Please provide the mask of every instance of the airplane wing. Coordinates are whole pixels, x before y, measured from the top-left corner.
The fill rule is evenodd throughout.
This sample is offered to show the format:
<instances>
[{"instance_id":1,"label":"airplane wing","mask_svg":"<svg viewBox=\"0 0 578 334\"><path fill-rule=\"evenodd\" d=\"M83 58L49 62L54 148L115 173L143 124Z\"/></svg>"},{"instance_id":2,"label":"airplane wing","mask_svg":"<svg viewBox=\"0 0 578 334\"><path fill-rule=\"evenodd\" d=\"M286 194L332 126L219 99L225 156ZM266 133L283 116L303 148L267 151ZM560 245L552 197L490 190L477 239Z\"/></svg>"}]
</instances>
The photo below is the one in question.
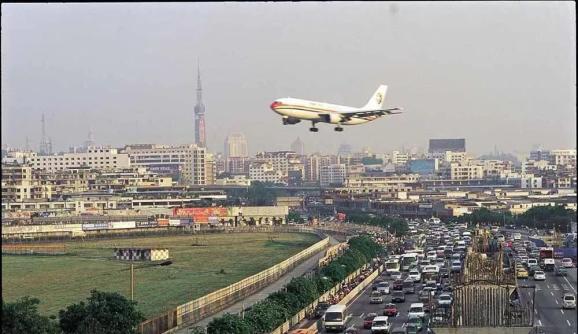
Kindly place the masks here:
<instances>
[{"instance_id":1,"label":"airplane wing","mask_svg":"<svg viewBox=\"0 0 578 334\"><path fill-rule=\"evenodd\" d=\"M373 116L379 116L397 114L403 113L402 112L400 108L392 108L390 109L367 110L351 112L344 112L340 113L340 114L344 120L349 120L352 118L363 118Z\"/></svg>"}]
</instances>

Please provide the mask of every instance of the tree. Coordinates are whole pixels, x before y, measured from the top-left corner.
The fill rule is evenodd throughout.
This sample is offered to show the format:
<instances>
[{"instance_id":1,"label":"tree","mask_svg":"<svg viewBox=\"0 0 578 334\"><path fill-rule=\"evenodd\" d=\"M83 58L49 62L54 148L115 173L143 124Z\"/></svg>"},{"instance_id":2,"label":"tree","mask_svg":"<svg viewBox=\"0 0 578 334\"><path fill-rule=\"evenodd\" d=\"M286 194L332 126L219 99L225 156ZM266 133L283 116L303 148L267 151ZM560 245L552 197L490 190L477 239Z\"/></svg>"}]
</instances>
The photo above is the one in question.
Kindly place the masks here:
<instances>
[{"instance_id":1,"label":"tree","mask_svg":"<svg viewBox=\"0 0 578 334\"><path fill-rule=\"evenodd\" d=\"M268 183L265 183L257 181L251 183L251 185L247 191L247 196L248 202L252 205L261 206L272 205L276 197L276 192L271 189L266 188L272 184Z\"/></svg>"},{"instance_id":2,"label":"tree","mask_svg":"<svg viewBox=\"0 0 578 334\"><path fill-rule=\"evenodd\" d=\"M288 213L287 217L287 221L291 222L295 222L302 223L303 221L303 220L300 215L296 212L294 211L292 211Z\"/></svg>"},{"instance_id":3,"label":"tree","mask_svg":"<svg viewBox=\"0 0 578 334\"><path fill-rule=\"evenodd\" d=\"M2 333L15 334L25 333L30 334L55 334L59 333L58 324L47 317L39 315L37 306L40 302L39 299L26 296L14 302L6 303L2 299Z\"/></svg>"},{"instance_id":4,"label":"tree","mask_svg":"<svg viewBox=\"0 0 578 334\"><path fill-rule=\"evenodd\" d=\"M209 324L207 328L207 334L227 334L231 333L242 334L251 334L250 328L246 322L242 319L239 316L227 313L224 316L213 319Z\"/></svg>"},{"instance_id":5,"label":"tree","mask_svg":"<svg viewBox=\"0 0 578 334\"><path fill-rule=\"evenodd\" d=\"M60 310L59 314L60 320L60 326L63 332L67 334L88 334L105 333L114 334L137 333L136 328L139 323L144 320L144 316L135 308L136 302L127 300L126 298L118 293L103 292L95 290L91 290L91 295L87 300L87 304L83 301L77 304L70 305L64 310Z\"/></svg>"}]
</instances>

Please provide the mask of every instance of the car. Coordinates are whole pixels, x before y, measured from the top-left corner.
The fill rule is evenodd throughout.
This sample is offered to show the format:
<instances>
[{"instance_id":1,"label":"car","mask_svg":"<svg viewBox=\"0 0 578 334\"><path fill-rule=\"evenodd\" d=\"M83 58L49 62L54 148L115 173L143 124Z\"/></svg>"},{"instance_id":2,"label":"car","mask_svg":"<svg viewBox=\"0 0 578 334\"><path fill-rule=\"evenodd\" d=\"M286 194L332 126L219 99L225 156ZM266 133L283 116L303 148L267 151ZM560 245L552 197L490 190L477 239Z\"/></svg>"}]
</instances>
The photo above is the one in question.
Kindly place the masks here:
<instances>
[{"instance_id":1,"label":"car","mask_svg":"<svg viewBox=\"0 0 578 334\"><path fill-rule=\"evenodd\" d=\"M568 258L563 258L561 261L563 267L568 268L572 268L574 266L573 263L572 259Z\"/></svg>"},{"instance_id":2,"label":"car","mask_svg":"<svg viewBox=\"0 0 578 334\"><path fill-rule=\"evenodd\" d=\"M406 329L404 327L400 327L398 326L391 330L389 334L406 334Z\"/></svg>"},{"instance_id":3,"label":"car","mask_svg":"<svg viewBox=\"0 0 578 334\"><path fill-rule=\"evenodd\" d=\"M408 277L412 279L414 283L415 281L416 283L421 281L421 275L419 271L417 270L411 270Z\"/></svg>"},{"instance_id":4,"label":"car","mask_svg":"<svg viewBox=\"0 0 578 334\"><path fill-rule=\"evenodd\" d=\"M516 277L519 279L523 279L521 278L527 279L528 277L528 273L525 269L521 268L518 268L516 272Z\"/></svg>"},{"instance_id":5,"label":"car","mask_svg":"<svg viewBox=\"0 0 578 334\"><path fill-rule=\"evenodd\" d=\"M416 317L423 318L425 315L424 303L412 303L410 306L408 313L408 318L411 319Z\"/></svg>"},{"instance_id":6,"label":"car","mask_svg":"<svg viewBox=\"0 0 578 334\"><path fill-rule=\"evenodd\" d=\"M449 270L447 268L443 267L439 269L439 275L443 278L448 278L449 276Z\"/></svg>"},{"instance_id":7,"label":"car","mask_svg":"<svg viewBox=\"0 0 578 334\"><path fill-rule=\"evenodd\" d=\"M366 329L371 329L373 322L373 320L376 316L377 318L377 313L368 313L363 320L363 328Z\"/></svg>"},{"instance_id":8,"label":"car","mask_svg":"<svg viewBox=\"0 0 578 334\"><path fill-rule=\"evenodd\" d=\"M375 280L372 284L372 290L377 290L378 287L380 283L384 282L384 280L380 279Z\"/></svg>"},{"instance_id":9,"label":"car","mask_svg":"<svg viewBox=\"0 0 578 334\"><path fill-rule=\"evenodd\" d=\"M563 301L562 306L564 309L572 309L576 308L576 297L571 293L565 293L563 297Z\"/></svg>"},{"instance_id":10,"label":"car","mask_svg":"<svg viewBox=\"0 0 578 334\"><path fill-rule=\"evenodd\" d=\"M408 294L412 294L415 293L415 287L414 283L412 279L408 279L410 280L405 280L403 284L403 289L404 293Z\"/></svg>"},{"instance_id":11,"label":"car","mask_svg":"<svg viewBox=\"0 0 578 334\"><path fill-rule=\"evenodd\" d=\"M391 277L394 281L397 280L401 279L402 275L402 273L398 271L391 273Z\"/></svg>"},{"instance_id":12,"label":"car","mask_svg":"<svg viewBox=\"0 0 578 334\"><path fill-rule=\"evenodd\" d=\"M438 305L441 307L447 307L451 306L452 302L452 298L450 294L448 293L443 293L439 296L438 301Z\"/></svg>"},{"instance_id":13,"label":"car","mask_svg":"<svg viewBox=\"0 0 578 334\"><path fill-rule=\"evenodd\" d=\"M370 295L370 303L372 304L376 304L383 303L384 300L383 299L381 292L377 291L372 291Z\"/></svg>"},{"instance_id":14,"label":"car","mask_svg":"<svg viewBox=\"0 0 578 334\"><path fill-rule=\"evenodd\" d=\"M378 316L373 319L373 322L371 328L371 333L389 333L389 332L391 325L387 316Z\"/></svg>"},{"instance_id":15,"label":"car","mask_svg":"<svg viewBox=\"0 0 578 334\"><path fill-rule=\"evenodd\" d=\"M400 279L395 281L393 283L393 290L403 290L403 280Z\"/></svg>"},{"instance_id":16,"label":"car","mask_svg":"<svg viewBox=\"0 0 578 334\"><path fill-rule=\"evenodd\" d=\"M530 267L529 272L529 276L533 276L536 271L541 271L541 270L540 266L536 265L534 265Z\"/></svg>"},{"instance_id":17,"label":"car","mask_svg":"<svg viewBox=\"0 0 578 334\"><path fill-rule=\"evenodd\" d=\"M542 281L546 280L546 274L542 271L535 271L534 276L534 280L537 281L541 280Z\"/></svg>"},{"instance_id":18,"label":"car","mask_svg":"<svg viewBox=\"0 0 578 334\"><path fill-rule=\"evenodd\" d=\"M405 302L405 295L403 291L393 291L391 295L391 301L394 302L401 302L401 303Z\"/></svg>"},{"instance_id":19,"label":"car","mask_svg":"<svg viewBox=\"0 0 578 334\"><path fill-rule=\"evenodd\" d=\"M527 264L528 268L532 267L533 266L537 266L538 264L538 260L534 258L530 258L527 260Z\"/></svg>"},{"instance_id":20,"label":"car","mask_svg":"<svg viewBox=\"0 0 578 334\"><path fill-rule=\"evenodd\" d=\"M451 272L454 273L458 272L457 273L461 272L462 267L461 266L461 261L459 260L452 260L451 265Z\"/></svg>"},{"instance_id":21,"label":"car","mask_svg":"<svg viewBox=\"0 0 578 334\"><path fill-rule=\"evenodd\" d=\"M383 312L385 316L387 316L392 317L397 316L398 312L399 312L397 307L396 305L392 303L389 303L385 305L384 312Z\"/></svg>"},{"instance_id":22,"label":"car","mask_svg":"<svg viewBox=\"0 0 578 334\"><path fill-rule=\"evenodd\" d=\"M564 267L557 267L556 270L556 276L567 276L567 269Z\"/></svg>"},{"instance_id":23,"label":"car","mask_svg":"<svg viewBox=\"0 0 578 334\"><path fill-rule=\"evenodd\" d=\"M378 285L377 289L377 293L378 292L382 294L389 294L390 292L390 287L389 282L382 282Z\"/></svg>"},{"instance_id":24,"label":"car","mask_svg":"<svg viewBox=\"0 0 578 334\"><path fill-rule=\"evenodd\" d=\"M327 302L319 302L316 307L315 310L314 314L316 318L322 317L331 304Z\"/></svg>"},{"instance_id":25,"label":"car","mask_svg":"<svg viewBox=\"0 0 578 334\"><path fill-rule=\"evenodd\" d=\"M408 319L408 320L406 323L406 329L411 326L414 326L417 330L417 332L421 331L424 325L424 322L422 317L413 317L415 318Z\"/></svg>"}]
</instances>

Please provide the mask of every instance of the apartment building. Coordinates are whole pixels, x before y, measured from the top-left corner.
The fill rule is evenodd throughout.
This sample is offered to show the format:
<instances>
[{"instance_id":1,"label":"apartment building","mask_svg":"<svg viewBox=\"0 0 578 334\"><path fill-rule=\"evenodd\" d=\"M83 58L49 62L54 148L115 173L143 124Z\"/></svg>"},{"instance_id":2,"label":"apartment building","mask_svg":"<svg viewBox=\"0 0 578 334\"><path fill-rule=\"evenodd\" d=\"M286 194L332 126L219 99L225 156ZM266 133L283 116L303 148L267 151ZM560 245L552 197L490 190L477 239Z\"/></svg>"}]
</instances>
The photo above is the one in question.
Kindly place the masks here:
<instances>
[{"instance_id":1,"label":"apartment building","mask_svg":"<svg viewBox=\"0 0 578 334\"><path fill-rule=\"evenodd\" d=\"M451 180L475 180L482 179L484 175L483 170L483 166L475 165L461 165L455 162L450 164L450 176Z\"/></svg>"},{"instance_id":2,"label":"apartment building","mask_svg":"<svg viewBox=\"0 0 578 334\"><path fill-rule=\"evenodd\" d=\"M175 145L143 144L136 145L127 145L123 150L130 158L131 165L138 167L146 167L151 171L155 173L171 176L175 180L184 185L207 185L206 172L206 149L193 144Z\"/></svg>"},{"instance_id":3,"label":"apartment building","mask_svg":"<svg viewBox=\"0 0 578 334\"><path fill-rule=\"evenodd\" d=\"M30 157L29 162L33 169L40 169L50 171L64 170L72 168L85 167L100 169L111 169L126 168L130 167L131 163L128 154L119 153L117 149L108 147L90 147L85 153L67 153L56 155L46 155Z\"/></svg>"},{"instance_id":4,"label":"apartment building","mask_svg":"<svg viewBox=\"0 0 578 334\"><path fill-rule=\"evenodd\" d=\"M33 169L29 166L2 164L1 174L2 198L2 203L17 202L21 202L29 200L33 200L50 199L52 192L51 186L47 184L43 185L38 184L33 178Z\"/></svg>"},{"instance_id":5,"label":"apartment building","mask_svg":"<svg viewBox=\"0 0 578 334\"><path fill-rule=\"evenodd\" d=\"M328 166L323 166L320 171L320 184L322 187L333 186L340 186L345 183L346 175L346 168L345 164L333 164Z\"/></svg>"},{"instance_id":6,"label":"apartment building","mask_svg":"<svg viewBox=\"0 0 578 334\"><path fill-rule=\"evenodd\" d=\"M251 164L249 168L249 178L251 181L268 182L277 183L287 185L287 173L284 173L280 170L274 168L272 163L260 161L256 161Z\"/></svg>"}]
</instances>

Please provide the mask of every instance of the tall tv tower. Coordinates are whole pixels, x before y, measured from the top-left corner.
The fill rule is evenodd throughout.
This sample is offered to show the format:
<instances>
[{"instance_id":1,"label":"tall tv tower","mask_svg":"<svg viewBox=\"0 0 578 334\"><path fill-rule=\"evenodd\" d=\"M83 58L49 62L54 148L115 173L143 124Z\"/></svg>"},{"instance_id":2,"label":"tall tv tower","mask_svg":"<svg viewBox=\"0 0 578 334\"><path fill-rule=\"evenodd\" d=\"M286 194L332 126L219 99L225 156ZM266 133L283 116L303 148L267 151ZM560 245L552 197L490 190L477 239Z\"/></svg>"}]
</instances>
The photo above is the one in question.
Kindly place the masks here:
<instances>
[{"instance_id":1,"label":"tall tv tower","mask_svg":"<svg viewBox=\"0 0 578 334\"><path fill-rule=\"evenodd\" d=\"M47 138L46 133L45 120L45 116L46 115L42 114L41 123L41 140L39 150L39 154L42 155L47 155L52 154L51 143Z\"/></svg>"},{"instance_id":2,"label":"tall tv tower","mask_svg":"<svg viewBox=\"0 0 578 334\"><path fill-rule=\"evenodd\" d=\"M198 64L197 92L197 102L194 108L194 115L195 137L195 144L200 147L206 147L205 119L205 107L202 101L202 89L200 71Z\"/></svg>"}]
</instances>

